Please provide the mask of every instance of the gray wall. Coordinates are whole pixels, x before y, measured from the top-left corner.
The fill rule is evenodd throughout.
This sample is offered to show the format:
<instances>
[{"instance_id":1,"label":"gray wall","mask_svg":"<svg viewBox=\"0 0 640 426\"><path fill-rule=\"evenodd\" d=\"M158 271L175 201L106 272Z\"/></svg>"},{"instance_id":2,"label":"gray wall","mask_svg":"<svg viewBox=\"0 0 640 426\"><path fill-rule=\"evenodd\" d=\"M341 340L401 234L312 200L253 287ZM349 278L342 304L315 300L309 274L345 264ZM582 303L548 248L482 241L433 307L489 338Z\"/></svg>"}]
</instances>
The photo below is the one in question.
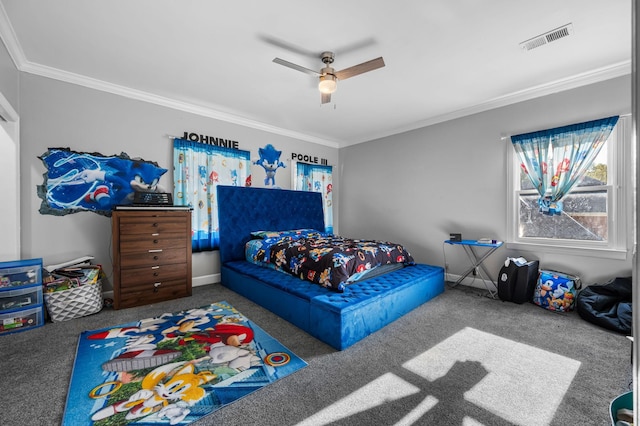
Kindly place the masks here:
<instances>
[{"instance_id":1,"label":"gray wall","mask_svg":"<svg viewBox=\"0 0 640 426\"><path fill-rule=\"evenodd\" d=\"M282 152L281 158L288 168L277 170L276 184L283 188L291 188L291 156L292 152L310 154L327 159L330 165L338 165L338 149L310 143L131 99L29 74L23 73L20 79L20 93L22 133L21 168L22 258L43 257L45 264L53 264L87 255L95 255L97 263L102 264L107 274L111 274L111 224L109 218L88 211L64 216L43 215L38 212L42 201L37 195L35 187L43 183L44 164L38 158L51 147L68 147L73 150L113 155L125 152L132 158L139 157L156 163L170 170L161 179L160 184L171 189L173 184L172 175L173 154L172 141L167 135L181 136L186 131L239 141L239 149L250 150L252 160L258 159L258 149L269 143ZM194 253L193 262L194 284L212 283L219 271L218 252ZM264 169L254 165L252 171L254 186L262 186L265 175ZM336 205L339 195L339 178L336 173Z\"/></svg>"},{"instance_id":2,"label":"gray wall","mask_svg":"<svg viewBox=\"0 0 640 426\"><path fill-rule=\"evenodd\" d=\"M507 228L506 158L511 152L510 140L501 140L501 136L515 134L631 112L631 78L627 76L442 123L402 134L340 149L341 186L340 221L342 234L391 240L404 243L419 262L444 265L445 257L451 274L460 274L469 264L460 248L443 244L451 232L461 232L465 238L474 239L486 236L505 240ZM521 255L529 259L540 259L542 267L579 273L585 283L601 282L615 276L631 276L631 255L625 260L616 260L551 254L543 252L514 252L503 247L487 260L490 272L496 278L500 265L507 256Z\"/></svg>"}]
</instances>

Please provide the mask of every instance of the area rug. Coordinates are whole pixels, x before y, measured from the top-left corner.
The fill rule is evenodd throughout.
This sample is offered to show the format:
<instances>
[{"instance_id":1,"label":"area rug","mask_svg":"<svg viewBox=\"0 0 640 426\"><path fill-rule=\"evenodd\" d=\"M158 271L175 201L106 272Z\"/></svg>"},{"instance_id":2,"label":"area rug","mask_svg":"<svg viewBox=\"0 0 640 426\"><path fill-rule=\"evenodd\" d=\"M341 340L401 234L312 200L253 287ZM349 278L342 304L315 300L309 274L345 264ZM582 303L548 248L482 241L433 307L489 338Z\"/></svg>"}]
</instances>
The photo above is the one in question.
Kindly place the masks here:
<instances>
[{"instance_id":1,"label":"area rug","mask_svg":"<svg viewBox=\"0 0 640 426\"><path fill-rule=\"evenodd\" d=\"M146 319L131 323L81 333L79 340L62 425L67 426L91 425L106 426L133 424L138 425L185 425L197 420L306 366L306 362L301 359L226 302L219 302L207 306Z\"/></svg>"}]
</instances>

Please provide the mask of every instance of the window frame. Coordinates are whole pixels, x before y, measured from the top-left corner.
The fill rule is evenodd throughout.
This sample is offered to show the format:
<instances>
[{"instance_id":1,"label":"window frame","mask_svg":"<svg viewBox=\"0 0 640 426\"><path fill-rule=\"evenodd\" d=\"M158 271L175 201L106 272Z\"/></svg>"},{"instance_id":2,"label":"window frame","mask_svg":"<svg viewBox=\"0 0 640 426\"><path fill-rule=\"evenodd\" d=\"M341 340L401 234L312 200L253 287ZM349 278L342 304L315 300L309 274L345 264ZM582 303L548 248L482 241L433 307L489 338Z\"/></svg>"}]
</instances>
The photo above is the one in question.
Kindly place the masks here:
<instances>
[{"instance_id":1,"label":"window frame","mask_svg":"<svg viewBox=\"0 0 640 426\"><path fill-rule=\"evenodd\" d=\"M607 150L608 174L608 183L597 188L607 190L608 236L608 241L557 240L538 237L520 237L518 232L520 204L519 194L530 194L536 190L523 190L519 189L520 167L515 151L511 145L510 137L505 138L507 145L507 234L506 247L511 249L535 251L542 250L548 253L599 257L626 260L633 240L630 233L633 228L633 211L632 211L635 182L632 165L633 149L631 126L631 115L622 115L609 138L615 138L616 143L608 144ZM577 187L570 193L592 190L597 187Z\"/></svg>"}]
</instances>

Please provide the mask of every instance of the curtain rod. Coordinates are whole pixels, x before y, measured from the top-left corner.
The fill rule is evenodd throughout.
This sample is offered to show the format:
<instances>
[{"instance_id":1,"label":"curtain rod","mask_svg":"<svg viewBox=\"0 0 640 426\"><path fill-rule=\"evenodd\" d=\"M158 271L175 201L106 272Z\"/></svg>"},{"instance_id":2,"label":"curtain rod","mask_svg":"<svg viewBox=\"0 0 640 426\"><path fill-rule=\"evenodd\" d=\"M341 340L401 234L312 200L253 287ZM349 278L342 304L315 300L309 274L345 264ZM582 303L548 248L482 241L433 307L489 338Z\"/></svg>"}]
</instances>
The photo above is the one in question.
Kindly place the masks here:
<instances>
[{"instance_id":1,"label":"curtain rod","mask_svg":"<svg viewBox=\"0 0 640 426\"><path fill-rule=\"evenodd\" d=\"M513 134L509 134L501 133L500 138L501 142L502 141L509 139L512 135ZM626 114L618 114L619 117L629 117L633 114L629 113L624 113ZM595 121L593 120L587 120L590 121ZM561 125L560 127L562 127Z\"/></svg>"}]
</instances>

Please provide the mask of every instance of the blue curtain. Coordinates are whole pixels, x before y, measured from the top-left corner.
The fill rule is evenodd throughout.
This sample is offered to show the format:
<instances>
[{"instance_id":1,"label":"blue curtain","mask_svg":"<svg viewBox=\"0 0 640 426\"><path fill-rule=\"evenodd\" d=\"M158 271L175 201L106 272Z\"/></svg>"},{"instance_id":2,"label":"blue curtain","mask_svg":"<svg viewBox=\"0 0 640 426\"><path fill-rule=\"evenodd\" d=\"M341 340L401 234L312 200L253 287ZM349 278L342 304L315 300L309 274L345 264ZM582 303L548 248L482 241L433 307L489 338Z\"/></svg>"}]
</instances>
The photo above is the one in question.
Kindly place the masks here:
<instances>
[{"instance_id":1,"label":"blue curtain","mask_svg":"<svg viewBox=\"0 0 640 426\"><path fill-rule=\"evenodd\" d=\"M219 247L219 233L217 212L216 185L251 186L251 164L249 151L244 151L221 147L180 139L174 139L174 203L178 205L188 205L193 208L192 219L192 248L193 252L213 250Z\"/></svg>"},{"instance_id":2,"label":"blue curtain","mask_svg":"<svg viewBox=\"0 0 640 426\"><path fill-rule=\"evenodd\" d=\"M321 192L323 196L324 206L324 212L325 232L333 233L333 220L332 197L332 166L324 165L320 165L296 162L296 173L295 190Z\"/></svg>"},{"instance_id":3,"label":"blue curtain","mask_svg":"<svg viewBox=\"0 0 640 426\"><path fill-rule=\"evenodd\" d=\"M521 167L539 193L540 197L538 202L540 212L549 215L560 215L563 209L562 200L581 179L589 169L618 121L618 116L612 117L535 132L513 136L511 137L512 143L521 163Z\"/></svg>"}]
</instances>

